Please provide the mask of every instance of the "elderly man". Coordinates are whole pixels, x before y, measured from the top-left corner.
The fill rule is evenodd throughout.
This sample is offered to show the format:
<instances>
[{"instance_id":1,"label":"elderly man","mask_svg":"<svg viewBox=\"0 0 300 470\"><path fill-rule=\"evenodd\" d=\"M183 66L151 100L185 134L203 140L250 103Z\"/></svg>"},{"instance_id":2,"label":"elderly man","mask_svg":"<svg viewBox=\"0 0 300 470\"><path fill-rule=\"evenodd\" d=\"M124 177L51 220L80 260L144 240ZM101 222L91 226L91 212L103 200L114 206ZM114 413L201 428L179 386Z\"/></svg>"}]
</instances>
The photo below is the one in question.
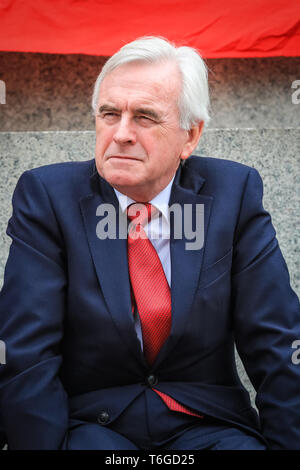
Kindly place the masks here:
<instances>
[{"instance_id":1,"label":"elderly man","mask_svg":"<svg viewBox=\"0 0 300 470\"><path fill-rule=\"evenodd\" d=\"M177 48L162 38L141 38L126 45L105 64L96 82L93 100L96 123L96 159L91 161L50 165L25 172L18 182L13 199L13 214L7 232L12 240L1 297L0 338L5 342L7 358L0 371L1 418L9 449L300 449L300 368L291 361L293 341L300 338L299 302L289 283L289 275L278 245L269 215L262 207L262 182L256 170L234 162L214 158L190 156L198 143L204 123L208 121L208 89L205 65L196 51L186 47ZM258 414L251 406L248 394L238 379L234 357L234 343L256 390Z\"/></svg>"}]
</instances>

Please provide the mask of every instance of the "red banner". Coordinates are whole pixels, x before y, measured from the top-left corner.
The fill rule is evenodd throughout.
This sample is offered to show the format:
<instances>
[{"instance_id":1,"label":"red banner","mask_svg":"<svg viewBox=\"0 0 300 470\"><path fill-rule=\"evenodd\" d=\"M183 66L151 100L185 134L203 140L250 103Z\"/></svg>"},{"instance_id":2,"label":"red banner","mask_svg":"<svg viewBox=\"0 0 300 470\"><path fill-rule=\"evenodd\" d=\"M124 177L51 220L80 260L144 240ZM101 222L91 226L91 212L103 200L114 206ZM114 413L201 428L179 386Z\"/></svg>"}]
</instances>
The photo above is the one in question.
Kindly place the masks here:
<instances>
[{"instance_id":1,"label":"red banner","mask_svg":"<svg viewBox=\"0 0 300 470\"><path fill-rule=\"evenodd\" d=\"M300 56L300 0L253 0L249 1L235 0L52 0L0 0L0 51L13 51L59 53L80 53L94 55L110 56L124 44L138 37L146 35L160 35L180 44L189 45L196 48L207 58L238 57Z\"/></svg>"}]
</instances>

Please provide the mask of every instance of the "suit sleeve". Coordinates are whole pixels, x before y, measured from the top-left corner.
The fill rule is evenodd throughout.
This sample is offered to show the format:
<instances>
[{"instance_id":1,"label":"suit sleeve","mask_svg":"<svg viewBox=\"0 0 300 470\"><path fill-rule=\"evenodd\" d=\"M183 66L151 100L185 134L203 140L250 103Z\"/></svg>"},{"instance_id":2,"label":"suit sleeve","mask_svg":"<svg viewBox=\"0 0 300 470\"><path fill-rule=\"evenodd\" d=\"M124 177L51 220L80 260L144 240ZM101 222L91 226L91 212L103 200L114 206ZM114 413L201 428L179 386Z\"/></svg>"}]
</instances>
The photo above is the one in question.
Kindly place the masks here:
<instances>
[{"instance_id":1,"label":"suit sleeve","mask_svg":"<svg viewBox=\"0 0 300 470\"><path fill-rule=\"evenodd\" d=\"M239 354L251 381L257 392L256 403L259 412L263 434L269 442L271 449L300 449L300 364L295 364L292 358L294 352L293 343L300 338L300 315L299 300L290 285L289 273L278 244L270 216L264 209L262 203L263 188L261 179L256 170L251 168L245 188L235 235L232 286L236 343Z\"/></svg>"},{"instance_id":2,"label":"suit sleeve","mask_svg":"<svg viewBox=\"0 0 300 470\"><path fill-rule=\"evenodd\" d=\"M63 239L45 187L34 170L24 173L18 182L13 197L13 214L8 224L7 233L12 239L9 255L5 271L4 282L0 297L0 337L6 346L6 364L0 365L0 410L2 423L10 449L59 449L64 439L68 424L68 399L59 377L61 358L60 346L63 335L63 324L65 308L66 274L64 259Z\"/></svg>"}]
</instances>

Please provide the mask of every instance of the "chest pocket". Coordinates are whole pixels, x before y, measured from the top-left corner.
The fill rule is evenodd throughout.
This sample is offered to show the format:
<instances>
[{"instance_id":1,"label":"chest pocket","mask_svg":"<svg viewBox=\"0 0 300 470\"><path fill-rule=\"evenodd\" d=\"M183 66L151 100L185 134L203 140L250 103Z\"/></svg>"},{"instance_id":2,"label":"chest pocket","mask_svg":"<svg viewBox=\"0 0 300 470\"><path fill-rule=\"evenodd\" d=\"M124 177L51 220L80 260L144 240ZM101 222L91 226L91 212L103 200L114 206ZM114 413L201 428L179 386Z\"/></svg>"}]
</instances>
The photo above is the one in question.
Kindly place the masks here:
<instances>
[{"instance_id":1,"label":"chest pocket","mask_svg":"<svg viewBox=\"0 0 300 470\"><path fill-rule=\"evenodd\" d=\"M219 259L215 262L207 267L205 267L202 271L199 284L198 289L204 289L209 287L216 282L226 274L231 269L232 261L232 257L233 249L231 248L223 257Z\"/></svg>"},{"instance_id":2,"label":"chest pocket","mask_svg":"<svg viewBox=\"0 0 300 470\"><path fill-rule=\"evenodd\" d=\"M196 322L198 326L201 345L204 349L208 350L216 348L226 340L228 334L232 329L231 300L231 278L232 250L231 248L224 256L203 270L197 292L194 306L198 321Z\"/></svg>"}]
</instances>

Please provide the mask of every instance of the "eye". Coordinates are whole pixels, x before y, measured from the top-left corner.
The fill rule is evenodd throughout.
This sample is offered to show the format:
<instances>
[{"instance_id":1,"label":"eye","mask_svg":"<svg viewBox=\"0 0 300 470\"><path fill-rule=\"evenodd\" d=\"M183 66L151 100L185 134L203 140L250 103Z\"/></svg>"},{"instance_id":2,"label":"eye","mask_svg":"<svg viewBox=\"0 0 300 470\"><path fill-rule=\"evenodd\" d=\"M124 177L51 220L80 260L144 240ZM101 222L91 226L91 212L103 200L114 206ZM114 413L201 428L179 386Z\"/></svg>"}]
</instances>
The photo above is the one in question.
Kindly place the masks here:
<instances>
[{"instance_id":1,"label":"eye","mask_svg":"<svg viewBox=\"0 0 300 470\"><path fill-rule=\"evenodd\" d=\"M150 124L154 122L150 117L146 116L137 116L137 119L140 123L145 124Z\"/></svg>"},{"instance_id":2,"label":"eye","mask_svg":"<svg viewBox=\"0 0 300 470\"><path fill-rule=\"evenodd\" d=\"M108 112L103 112L99 114L100 118L101 118L110 123L113 122L114 122L118 119L119 115L119 114L115 112L110 112L110 111Z\"/></svg>"}]
</instances>

